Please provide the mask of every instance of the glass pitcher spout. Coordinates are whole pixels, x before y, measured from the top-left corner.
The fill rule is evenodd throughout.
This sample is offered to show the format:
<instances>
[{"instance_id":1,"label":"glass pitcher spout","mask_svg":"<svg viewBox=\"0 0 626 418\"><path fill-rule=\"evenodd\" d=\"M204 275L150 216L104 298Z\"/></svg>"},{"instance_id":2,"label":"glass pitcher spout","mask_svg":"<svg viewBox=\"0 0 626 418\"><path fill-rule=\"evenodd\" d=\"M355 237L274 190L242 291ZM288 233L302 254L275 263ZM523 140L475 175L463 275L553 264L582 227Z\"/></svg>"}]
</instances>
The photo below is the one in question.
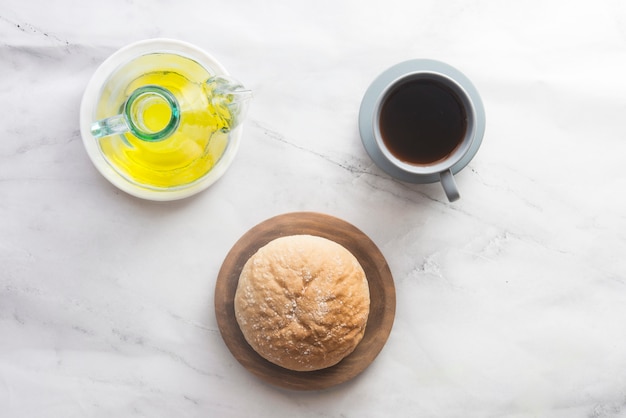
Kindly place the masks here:
<instances>
[{"instance_id":1,"label":"glass pitcher spout","mask_svg":"<svg viewBox=\"0 0 626 418\"><path fill-rule=\"evenodd\" d=\"M140 139L151 142L163 140L171 135L178 127L180 120L181 112L179 103L172 93L166 89L156 85L148 85L136 89L125 102L122 113L93 123L91 127L91 133L96 139L120 133L130 132Z\"/></svg>"}]
</instances>

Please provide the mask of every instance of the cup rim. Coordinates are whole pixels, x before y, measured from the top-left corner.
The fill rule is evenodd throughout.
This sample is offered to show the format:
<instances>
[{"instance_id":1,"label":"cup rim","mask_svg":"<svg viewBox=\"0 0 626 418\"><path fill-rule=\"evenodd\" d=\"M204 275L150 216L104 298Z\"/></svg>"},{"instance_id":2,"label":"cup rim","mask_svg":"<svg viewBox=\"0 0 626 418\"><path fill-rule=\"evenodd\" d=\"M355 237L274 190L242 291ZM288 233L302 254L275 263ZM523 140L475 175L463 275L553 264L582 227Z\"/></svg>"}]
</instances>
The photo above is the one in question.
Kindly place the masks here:
<instances>
[{"instance_id":1,"label":"cup rim","mask_svg":"<svg viewBox=\"0 0 626 418\"><path fill-rule=\"evenodd\" d=\"M393 82L389 83L376 100L374 116L372 120L372 127L377 145L385 158L392 164L407 172L422 175L436 174L448 170L461 160L468 152L474 140L476 131L476 112L472 100L466 90L453 78L446 74L439 71L425 70L414 70L396 78ZM452 89L461 101L466 111L467 127L463 138L450 154L438 160L423 164L416 164L405 162L394 155L385 144L380 129L380 114L383 105L389 96L400 86L411 81L420 79L432 80L443 82L447 87Z\"/></svg>"},{"instance_id":2,"label":"cup rim","mask_svg":"<svg viewBox=\"0 0 626 418\"><path fill-rule=\"evenodd\" d=\"M443 62L431 59L417 58L398 63L386 69L375 78L367 88L360 105L358 125L362 143L367 153L378 168L397 180L410 183L420 184L440 182L440 173L424 174L408 171L392 163L382 152L375 138L373 120L376 110L377 102L387 87L397 79L412 73L422 71L431 71L445 75L455 80L465 91L470 99L474 109L475 117L475 128L473 141L464 156L448 169L454 174L458 173L473 159L481 145L485 131L485 109L478 91L469 79L457 69Z\"/></svg>"}]
</instances>

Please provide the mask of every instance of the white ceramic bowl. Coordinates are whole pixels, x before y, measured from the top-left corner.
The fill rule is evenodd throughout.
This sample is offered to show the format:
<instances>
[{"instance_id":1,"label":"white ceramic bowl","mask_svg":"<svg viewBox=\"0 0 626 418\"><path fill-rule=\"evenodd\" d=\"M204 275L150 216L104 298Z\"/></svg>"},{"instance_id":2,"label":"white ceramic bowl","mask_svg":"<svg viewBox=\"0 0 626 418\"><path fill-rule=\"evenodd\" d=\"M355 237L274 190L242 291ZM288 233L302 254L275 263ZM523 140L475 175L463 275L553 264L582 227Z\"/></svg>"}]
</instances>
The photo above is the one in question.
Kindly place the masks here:
<instances>
[{"instance_id":1,"label":"white ceramic bowl","mask_svg":"<svg viewBox=\"0 0 626 418\"><path fill-rule=\"evenodd\" d=\"M80 111L80 124L81 134L85 148L91 160L100 173L113 184L120 189L134 196L145 199L159 201L175 200L185 198L205 190L222 176L231 164L237 152L242 132L242 125L230 132L229 144L219 162L204 176L194 182L179 186L167 188L156 188L134 182L119 174L108 162L101 151L96 138L91 133L91 125L96 119L96 107L100 98L103 87L112 74L121 66L141 55L158 52L173 53L192 59L206 68L215 75L228 75L226 69L213 57L202 49L188 43L169 39L150 39L137 42L124 47L113 54L100 65L93 75L86 88L82 99Z\"/></svg>"}]
</instances>

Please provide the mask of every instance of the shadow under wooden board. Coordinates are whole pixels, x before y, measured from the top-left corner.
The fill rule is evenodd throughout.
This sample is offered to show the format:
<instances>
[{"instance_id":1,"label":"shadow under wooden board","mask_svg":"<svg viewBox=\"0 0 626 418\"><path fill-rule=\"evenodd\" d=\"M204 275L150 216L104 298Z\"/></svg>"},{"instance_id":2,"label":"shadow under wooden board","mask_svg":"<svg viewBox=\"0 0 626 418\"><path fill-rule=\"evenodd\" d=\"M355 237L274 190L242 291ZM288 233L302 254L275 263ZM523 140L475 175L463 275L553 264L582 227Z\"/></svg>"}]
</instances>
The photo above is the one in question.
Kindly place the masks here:
<instances>
[{"instance_id":1,"label":"shadow under wooden board","mask_svg":"<svg viewBox=\"0 0 626 418\"><path fill-rule=\"evenodd\" d=\"M394 282L386 260L372 240L354 226L340 219L328 215L311 212L293 212L273 217L257 225L244 234L235 244L227 255L218 274L215 290L215 311L219 329L227 346L235 358L249 371L266 382L283 388L295 390L321 390L350 380L365 370L381 351L388 338L394 321L396 300ZM289 370L276 365L264 359L247 343L235 318L234 299L241 270L249 258L262 246L279 237L305 234L323 237L334 241L348 249L359 261L367 276L370 294L370 311L364 337L353 352L336 365L322 370L303 372Z\"/></svg>"}]
</instances>

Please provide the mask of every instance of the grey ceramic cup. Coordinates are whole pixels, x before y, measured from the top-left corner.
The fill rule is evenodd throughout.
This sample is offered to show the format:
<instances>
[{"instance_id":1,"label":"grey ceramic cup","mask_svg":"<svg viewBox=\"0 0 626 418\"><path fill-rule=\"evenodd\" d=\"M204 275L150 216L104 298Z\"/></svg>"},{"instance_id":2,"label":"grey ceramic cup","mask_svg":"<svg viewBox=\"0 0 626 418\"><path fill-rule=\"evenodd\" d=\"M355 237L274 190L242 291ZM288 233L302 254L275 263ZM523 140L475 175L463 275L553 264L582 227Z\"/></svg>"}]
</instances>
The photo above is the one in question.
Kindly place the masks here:
<instances>
[{"instance_id":1,"label":"grey ceramic cup","mask_svg":"<svg viewBox=\"0 0 626 418\"><path fill-rule=\"evenodd\" d=\"M459 199L460 195L453 176L467 165L477 152L483 139L485 127L485 111L478 92L469 79L458 70L442 62L424 59L417 59L400 63L390 68L377 77L369 87L362 101L359 116L359 127L363 145L374 162L384 171L398 180L413 183L428 183L441 182L449 202ZM391 92L403 84L418 79L432 80L443 84L454 92L465 110L467 122L465 135L454 150L446 157L433 163L425 164L408 163L398 158L388 149L383 140L380 128L380 113L383 105Z\"/></svg>"}]
</instances>

